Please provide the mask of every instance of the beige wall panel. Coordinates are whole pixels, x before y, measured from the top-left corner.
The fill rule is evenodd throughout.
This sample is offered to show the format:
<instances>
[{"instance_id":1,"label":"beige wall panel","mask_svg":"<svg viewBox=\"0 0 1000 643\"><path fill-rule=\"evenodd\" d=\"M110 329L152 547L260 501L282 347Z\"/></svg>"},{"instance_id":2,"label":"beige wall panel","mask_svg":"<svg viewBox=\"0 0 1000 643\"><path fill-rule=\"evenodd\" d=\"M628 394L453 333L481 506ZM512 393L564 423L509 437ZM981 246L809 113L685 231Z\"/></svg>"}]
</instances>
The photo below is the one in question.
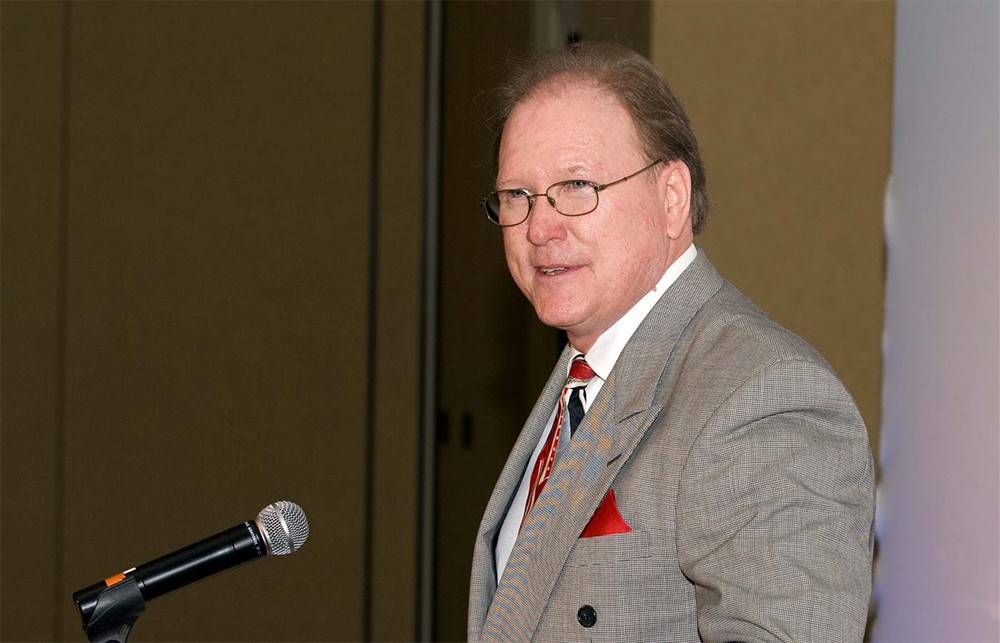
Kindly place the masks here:
<instances>
[{"instance_id":1,"label":"beige wall panel","mask_svg":"<svg viewBox=\"0 0 1000 643\"><path fill-rule=\"evenodd\" d=\"M146 640L357 640L361 630L368 271L372 5L363 3L129 3L74 3L67 370L65 636L80 638L78 619L70 611L69 592L106 575L188 544L254 515L265 504L282 498L299 502L308 513L313 534L301 552L216 578L153 603L137 625L136 637Z\"/></svg>"},{"instance_id":2,"label":"beige wall panel","mask_svg":"<svg viewBox=\"0 0 1000 643\"><path fill-rule=\"evenodd\" d=\"M869 429L873 446L878 444L883 286L883 196L889 170L892 53L894 4L888 2L654 2L652 26L652 56L686 106L703 149L714 212L707 233L697 241L721 271L773 317L813 343L829 359L856 398Z\"/></svg>"},{"instance_id":3,"label":"beige wall panel","mask_svg":"<svg viewBox=\"0 0 1000 643\"><path fill-rule=\"evenodd\" d=\"M49 641L56 639L54 589L59 569L56 528L59 523L57 473L58 462L59 325L58 314L59 251L62 4L6 2L0 4L2 32L2 87L0 161L3 171L0 203L2 284L0 363L0 416L2 420L0 520L0 640Z\"/></svg>"},{"instance_id":4,"label":"beige wall panel","mask_svg":"<svg viewBox=\"0 0 1000 643\"><path fill-rule=\"evenodd\" d=\"M649 0L584 0L578 3L580 34L584 40L611 41L626 45L644 54L648 54L650 31L649 27L650 5Z\"/></svg>"},{"instance_id":5,"label":"beige wall panel","mask_svg":"<svg viewBox=\"0 0 1000 643\"><path fill-rule=\"evenodd\" d=\"M532 23L529 27L534 47L540 49L565 46L571 33L581 41L614 41L644 53L648 52L650 32L649 25L650 0L534 0L531 4Z\"/></svg>"},{"instance_id":6,"label":"beige wall panel","mask_svg":"<svg viewBox=\"0 0 1000 643\"><path fill-rule=\"evenodd\" d=\"M423 176L424 94L424 3L415 2L390 2L382 5L378 244L375 398L375 427L373 485L374 503L372 541L372 640L412 641L416 635L417 545L420 436L421 328Z\"/></svg>"}]
</instances>

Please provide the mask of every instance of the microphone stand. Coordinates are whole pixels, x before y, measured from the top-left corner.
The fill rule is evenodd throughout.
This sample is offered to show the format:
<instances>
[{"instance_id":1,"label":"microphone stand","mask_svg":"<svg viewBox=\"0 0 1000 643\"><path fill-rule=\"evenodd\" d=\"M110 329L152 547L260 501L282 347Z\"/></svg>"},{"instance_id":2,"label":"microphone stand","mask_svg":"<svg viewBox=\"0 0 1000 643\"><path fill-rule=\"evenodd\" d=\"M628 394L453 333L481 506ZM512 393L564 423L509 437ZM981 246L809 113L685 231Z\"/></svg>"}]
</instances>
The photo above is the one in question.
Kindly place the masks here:
<instances>
[{"instance_id":1,"label":"microphone stand","mask_svg":"<svg viewBox=\"0 0 1000 643\"><path fill-rule=\"evenodd\" d=\"M135 622L145 609L145 601L133 576L126 578L102 590L98 596L96 605L84 627L90 643L125 643Z\"/></svg>"}]
</instances>

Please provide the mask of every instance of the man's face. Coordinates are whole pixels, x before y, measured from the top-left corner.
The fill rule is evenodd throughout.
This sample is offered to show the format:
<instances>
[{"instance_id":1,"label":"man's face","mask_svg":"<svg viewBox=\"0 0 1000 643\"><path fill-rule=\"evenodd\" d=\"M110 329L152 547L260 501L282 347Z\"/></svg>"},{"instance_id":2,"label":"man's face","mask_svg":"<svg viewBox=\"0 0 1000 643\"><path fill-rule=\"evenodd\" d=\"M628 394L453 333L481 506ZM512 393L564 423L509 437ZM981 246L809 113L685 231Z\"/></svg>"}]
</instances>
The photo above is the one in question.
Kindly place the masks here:
<instances>
[{"instance_id":1,"label":"man's face","mask_svg":"<svg viewBox=\"0 0 1000 643\"><path fill-rule=\"evenodd\" d=\"M503 229L506 258L511 274L543 323L566 330L573 346L585 353L597 338L652 289L671 262L690 244L690 234L679 240L669 223L668 205L675 197L669 185L678 163L662 163L641 174L599 193L599 207L587 215L569 218L555 211L544 197L537 198L525 223ZM538 195L555 182L578 179L604 183L622 178L651 163L641 149L632 119L616 98L586 82L544 87L514 108L504 128L499 154L497 189L523 188Z\"/></svg>"}]
</instances>

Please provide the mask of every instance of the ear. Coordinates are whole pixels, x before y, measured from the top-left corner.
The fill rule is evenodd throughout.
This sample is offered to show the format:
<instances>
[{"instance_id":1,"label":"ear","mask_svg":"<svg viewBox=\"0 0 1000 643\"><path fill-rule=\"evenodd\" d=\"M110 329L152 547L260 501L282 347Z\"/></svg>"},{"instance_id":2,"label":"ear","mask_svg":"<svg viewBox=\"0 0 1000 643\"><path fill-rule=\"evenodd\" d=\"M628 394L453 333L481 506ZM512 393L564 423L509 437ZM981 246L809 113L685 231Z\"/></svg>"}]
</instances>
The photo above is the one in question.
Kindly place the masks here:
<instances>
[{"instance_id":1,"label":"ear","mask_svg":"<svg viewBox=\"0 0 1000 643\"><path fill-rule=\"evenodd\" d=\"M686 233L690 234L691 230L690 210L691 204L691 181L690 172L686 164L680 160L673 160L664 164L659 174L659 183L667 220L667 234L672 239L677 240Z\"/></svg>"}]
</instances>

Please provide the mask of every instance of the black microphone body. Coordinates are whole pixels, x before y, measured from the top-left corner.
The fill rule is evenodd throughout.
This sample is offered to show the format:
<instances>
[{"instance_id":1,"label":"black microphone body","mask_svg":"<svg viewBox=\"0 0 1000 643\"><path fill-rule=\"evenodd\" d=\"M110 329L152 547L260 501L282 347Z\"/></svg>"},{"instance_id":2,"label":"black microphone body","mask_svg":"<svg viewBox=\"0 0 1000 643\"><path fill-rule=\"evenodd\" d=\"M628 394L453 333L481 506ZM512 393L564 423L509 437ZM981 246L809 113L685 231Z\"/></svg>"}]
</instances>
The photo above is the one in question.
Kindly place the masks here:
<instances>
[{"instance_id":1,"label":"black microphone body","mask_svg":"<svg viewBox=\"0 0 1000 643\"><path fill-rule=\"evenodd\" d=\"M97 604L100 594L110 586L127 579L134 579L143 599L149 601L170 592L266 555L268 550L257 524L246 521L227 530L78 591L72 595L85 624L89 621Z\"/></svg>"}]
</instances>

